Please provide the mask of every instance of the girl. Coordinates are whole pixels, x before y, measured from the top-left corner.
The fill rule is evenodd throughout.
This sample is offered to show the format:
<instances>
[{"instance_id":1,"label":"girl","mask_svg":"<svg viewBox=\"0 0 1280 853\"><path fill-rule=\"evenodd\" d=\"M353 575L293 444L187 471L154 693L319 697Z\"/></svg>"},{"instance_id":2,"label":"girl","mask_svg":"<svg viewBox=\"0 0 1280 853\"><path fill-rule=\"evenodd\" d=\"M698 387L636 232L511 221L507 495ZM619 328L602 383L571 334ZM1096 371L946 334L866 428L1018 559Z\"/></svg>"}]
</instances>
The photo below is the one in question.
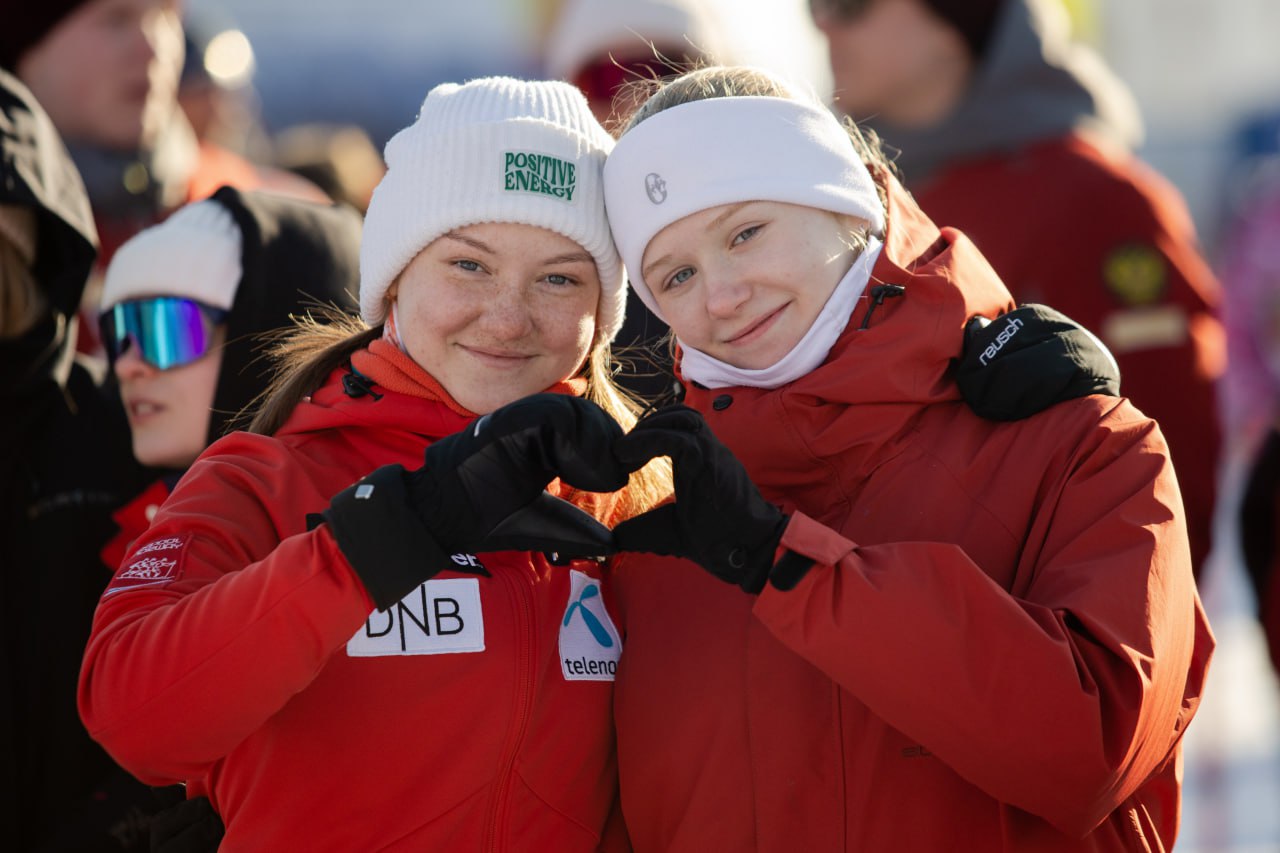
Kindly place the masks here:
<instances>
[{"instance_id":1,"label":"girl","mask_svg":"<svg viewBox=\"0 0 1280 853\"><path fill-rule=\"evenodd\" d=\"M649 415L616 448L631 467L664 454L673 461L676 500L616 527L618 548L689 558L698 564L624 557L614 577L629 636L615 703L623 812L637 850L1169 850L1177 832L1181 736L1197 705L1212 641L1193 582L1182 506L1168 452L1157 426L1123 399L1088 395L1011 424L982 420L962 404L952 367L966 321L1011 308L1010 295L964 234L932 224L897 183L870 141L768 75L748 69L707 68L663 85L631 118L605 168L606 199L612 227L634 289L675 334L687 404ZM1019 336L1020 322L1007 316L993 322L992 356Z\"/></svg>"},{"instance_id":2,"label":"girl","mask_svg":"<svg viewBox=\"0 0 1280 853\"><path fill-rule=\"evenodd\" d=\"M226 845L233 849L395 850L482 849L593 850L600 844L617 787L610 708L621 638L601 593L598 555L609 550L608 521L652 504L661 480L642 472L631 484L610 449L630 411L608 377L609 344L621 321L624 279L604 214L600 171L612 141L569 85L489 78L431 90L417 120L387 145L388 172L372 197L361 247L360 329L314 327L287 347L280 382L248 433L230 435L203 453L125 560L100 604L81 679L81 710L91 734L146 781L187 780L189 796L207 795L226 824ZM500 551L505 538L534 531L536 552Z\"/></svg>"},{"instance_id":3,"label":"girl","mask_svg":"<svg viewBox=\"0 0 1280 853\"><path fill-rule=\"evenodd\" d=\"M107 269L102 295L101 337L116 375L129 423L135 458L162 474L158 480L114 516L121 530L102 553L108 564L117 568L130 543L143 532L179 478L205 448L236 425L236 417L266 388L265 369L259 362L263 335L290 325L290 316L318 308L353 309L362 219L345 206L319 204L273 194L222 187L209 199L185 206L162 223L142 231L119 249Z\"/></svg>"}]
</instances>

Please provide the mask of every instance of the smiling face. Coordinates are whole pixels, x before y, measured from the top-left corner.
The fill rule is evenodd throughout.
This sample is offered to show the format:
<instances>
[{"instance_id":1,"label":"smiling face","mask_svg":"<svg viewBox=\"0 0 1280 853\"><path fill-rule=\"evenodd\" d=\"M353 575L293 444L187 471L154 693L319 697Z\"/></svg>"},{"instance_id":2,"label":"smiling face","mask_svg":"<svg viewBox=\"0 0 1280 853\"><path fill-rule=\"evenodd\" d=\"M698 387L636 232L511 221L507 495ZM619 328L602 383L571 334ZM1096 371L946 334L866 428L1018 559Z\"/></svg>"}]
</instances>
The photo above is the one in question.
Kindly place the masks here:
<instances>
[{"instance_id":1,"label":"smiling face","mask_svg":"<svg viewBox=\"0 0 1280 853\"><path fill-rule=\"evenodd\" d=\"M176 93L183 60L182 4L177 0L91 0L72 12L18 60L17 74L40 100L64 138L120 150L131 150L151 143L176 106Z\"/></svg>"},{"instance_id":2,"label":"smiling face","mask_svg":"<svg viewBox=\"0 0 1280 853\"><path fill-rule=\"evenodd\" d=\"M578 373L592 344L602 285L592 255L568 237L540 227L508 223L483 223L453 230L432 242L409 263L387 294L396 302L399 335L410 356L444 387L457 404L481 415L522 397L542 391Z\"/></svg>"},{"instance_id":3,"label":"smiling face","mask_svg":"<svg viewBox=\"0 0 1280 853\"><path fill-rule=\"evenodd\" d=\"M212 406L222 361L222 346L225 340L225 325L215 329L209 352L188 364L161 370L143 360L137 346L128 346L115 361L114 367L131 430L134 455L144 465L166 468L187 468L206 447Z\"/></svg>"},{"instance_id":4,"label":"smiling face","mask_svg":"<svg viewBox=\"0 0 1280 853\"><path fill-rule=\"evenodd\" d=\"M832 212L779 202L754 201L713 207L685 217L665 227L649 242L642 259L642 274L660 310L682 344L744 370L771 367L793 349L815 321L833 290L849 269L856 253L848 241L853 222Z\"/></svg>"}]
</instances>

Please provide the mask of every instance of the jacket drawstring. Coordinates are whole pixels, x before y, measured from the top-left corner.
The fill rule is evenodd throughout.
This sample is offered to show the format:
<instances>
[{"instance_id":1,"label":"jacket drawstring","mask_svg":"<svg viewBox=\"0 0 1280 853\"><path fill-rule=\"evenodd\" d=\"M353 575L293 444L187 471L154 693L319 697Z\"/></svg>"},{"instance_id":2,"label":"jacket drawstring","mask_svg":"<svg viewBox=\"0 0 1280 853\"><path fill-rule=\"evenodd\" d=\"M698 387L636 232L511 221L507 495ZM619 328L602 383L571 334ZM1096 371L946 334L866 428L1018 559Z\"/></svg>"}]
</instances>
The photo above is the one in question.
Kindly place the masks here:
<instances>
[{"instance_id":1,"label":"jacket drawstring","mask_svg":"<svg viewBox=\"0 0 1280 853\"><path fill-rule=\"evenodd\" d=\"M878 284L871 287L870 292L870 305L858 330L864 330L868 328L872 314L876 308L882 304L886 298L901 297L905 292L905 287L895 284Z\"/></svg>"}]
</instances>

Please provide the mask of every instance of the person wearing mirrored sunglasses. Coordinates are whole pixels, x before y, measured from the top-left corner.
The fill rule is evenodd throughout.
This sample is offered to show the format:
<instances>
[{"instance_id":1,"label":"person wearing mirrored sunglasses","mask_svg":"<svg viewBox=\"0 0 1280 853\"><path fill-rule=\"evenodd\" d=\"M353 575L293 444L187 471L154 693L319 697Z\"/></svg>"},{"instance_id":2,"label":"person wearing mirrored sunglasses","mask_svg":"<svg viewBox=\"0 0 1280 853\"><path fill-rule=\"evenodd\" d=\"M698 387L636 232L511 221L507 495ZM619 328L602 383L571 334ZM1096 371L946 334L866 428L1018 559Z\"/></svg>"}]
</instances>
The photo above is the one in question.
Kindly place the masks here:
<instances>
[{"instance_id":1,"label":"person wearing mirrored sunglasses","mask_svg":"<svg viewBox=\"0 0 1280 853\"><path fill-rule=\"evenodd\" d=\"M163 474L151 487L115 515L120 531L103 552L105 560L117 567L129 543L142 533L178 478L209 444L238 424L235 416L266 388L265 365L255 362L263 335L291 324L291 316L328 303L353 311L361 220L349 207L316 203L268 193L223 187L209 199L185 206L164 222L143 231L124 244L110 262L103 285L100 331L128 418L135 458Z\"/></svg>"}]
</instances>

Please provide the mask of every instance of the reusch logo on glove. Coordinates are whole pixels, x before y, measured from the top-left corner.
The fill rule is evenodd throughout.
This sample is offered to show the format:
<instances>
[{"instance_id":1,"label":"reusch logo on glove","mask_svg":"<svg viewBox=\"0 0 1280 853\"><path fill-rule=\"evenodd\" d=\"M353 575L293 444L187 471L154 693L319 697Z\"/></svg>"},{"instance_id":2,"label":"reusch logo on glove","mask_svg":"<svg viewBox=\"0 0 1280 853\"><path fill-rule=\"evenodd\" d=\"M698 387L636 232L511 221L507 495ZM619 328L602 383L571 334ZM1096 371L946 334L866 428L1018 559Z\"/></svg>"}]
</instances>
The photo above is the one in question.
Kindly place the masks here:
<instances>
[{"instance_id":1,"label":"reusch logo on glove","mask_svg":"<svg viewBox=\"0 0 1280 853\"><path fill-rule=\"evenodd\" d=\"M504 189L508 191L538 193L571 202L576 188L576 166L572 163L553 156L531 152L505 152Z\"/></svg>"},{"instance_id":2,"label":"reusch logo on glove","mask_svg":"<svg viewBox=\"0 0 1280 853\"><path fill-rule=\"evenodd\" d=\"M984 349L979 359L983 366L987 365L1025 324L1021 319L1009 317L1006 326L1000 331L995 340Z\"/></svg>"},{"instance_id":3,"label":"reusch logo on glove","mask_svg":"<svg viewBox=\"0 0 1280 853\"><path fill-rule=\"evenodd\" d=\"M599 581L577 570L570 570L570 593L560 630L559 647L563 673L566 680L614 681L622 645L620 636L603 602L600 592Z\"/></svg>"}]
</instances>

